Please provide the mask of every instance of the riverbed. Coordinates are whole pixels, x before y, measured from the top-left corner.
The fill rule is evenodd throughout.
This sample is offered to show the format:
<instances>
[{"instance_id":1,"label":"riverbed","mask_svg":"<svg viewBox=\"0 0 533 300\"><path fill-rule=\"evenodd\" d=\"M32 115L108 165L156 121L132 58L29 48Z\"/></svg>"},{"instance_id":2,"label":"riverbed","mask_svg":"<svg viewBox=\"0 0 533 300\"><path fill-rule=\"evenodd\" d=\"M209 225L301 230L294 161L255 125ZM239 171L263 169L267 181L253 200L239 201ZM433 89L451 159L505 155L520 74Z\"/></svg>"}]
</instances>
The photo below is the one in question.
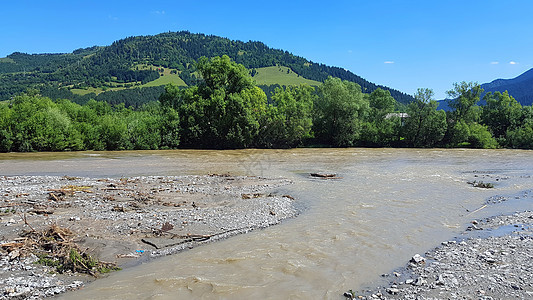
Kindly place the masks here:
<instances>
[{"instance_id":1,"label":"riverbed","mask_svg":"<svg viewBox=\"0 0 533 300\"><path fill-rule=\"evenodd\" d=\"M288 178L295 183L280 190L294 196L300 215L281 224L196 248L111 274L108 278L98 280L79 291L65 294L64 299L90 298L95 299L182 299L199 298L212 299L229 298L300 299L313 298L342 299L343 292L350 289L361 290L383 282L381 275L402 266L416 253L421 253L462 233L472 220L533 208L530 191L533 187L533 153L529 151L510 150L374 149L295 149L283 150L198 151L194 150L159 151L0 154L0 175L44 175L98 177L165 176L223 174ZM326 180L308 177L311 172L335 173L338 178ZM493 184L494 188L487 189L475 187L471 183L480 181Z\"/></svg>"}]
</instances>

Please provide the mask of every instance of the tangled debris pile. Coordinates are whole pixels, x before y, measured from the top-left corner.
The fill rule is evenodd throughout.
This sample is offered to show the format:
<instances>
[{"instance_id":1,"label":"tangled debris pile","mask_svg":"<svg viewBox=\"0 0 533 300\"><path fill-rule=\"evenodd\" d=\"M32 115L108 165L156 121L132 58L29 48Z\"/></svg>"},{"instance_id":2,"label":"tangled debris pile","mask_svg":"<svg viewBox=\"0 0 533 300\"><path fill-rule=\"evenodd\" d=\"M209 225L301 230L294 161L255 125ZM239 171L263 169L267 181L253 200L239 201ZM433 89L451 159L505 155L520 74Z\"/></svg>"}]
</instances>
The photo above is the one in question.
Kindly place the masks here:
<instances>
[{"instance_id":1,"label":"tangled debris pile","mask_svg":"<svg viewBox=\"0 0 533 300\"><path fill-rule=\"evenodd\" d=\"M207 176L111 178L86 178L47 176L26 176L0 177L0 271L0 299L24 298L37 299L78 288L98 275L121 267L135 265L149 258L173 253L202 244L278 223L297 214L292 196L272 194L273 189L292 183L285 179L271 179L256 177L238 177L216 174Z\"/></svg>"},{"instance_id":2,"label":"tangled debris pile","mask_svg":"<svg viewBox=\"0 0 533 300\"><path fill-rule=\"evenodd\" d=\"M47 229L39 232L33 229L21 232L21 237L9 242L0 243L0 267L3 271L0 282L1 290L0 299L22 298L27 299L38 299L81 287L84 283L71 276L76 273L86 273L95 276L100 272L109 271L117 267L96 260L86 253L81 251L78 246L72 239L74 235L69 229L53 225ZM55 276L59 273L64 274L61 280Z\"/></svg>"},{"instance_id":3,"label":"tangled debris pile","mask_svg":"<svg viewBox=\"0 0 533 300\"><path fill-rule=\"evenodd\" d=\"M21 239L16 239L21 242L13 242L0 245L0 247L7 250L8 256L12 259L19 255L35 254L39 259L35 264L40 264L55 268L58 273L70 272L81 273L86 273L95 277L99 274L107 273L113 270L119 270L115 263L103 262L94 258L88 253L80 249L74 239L75 235L70 229L61 227L54 224L47 229L40 232L33 230L24 232Z\"/></svg>"}]
</instances>

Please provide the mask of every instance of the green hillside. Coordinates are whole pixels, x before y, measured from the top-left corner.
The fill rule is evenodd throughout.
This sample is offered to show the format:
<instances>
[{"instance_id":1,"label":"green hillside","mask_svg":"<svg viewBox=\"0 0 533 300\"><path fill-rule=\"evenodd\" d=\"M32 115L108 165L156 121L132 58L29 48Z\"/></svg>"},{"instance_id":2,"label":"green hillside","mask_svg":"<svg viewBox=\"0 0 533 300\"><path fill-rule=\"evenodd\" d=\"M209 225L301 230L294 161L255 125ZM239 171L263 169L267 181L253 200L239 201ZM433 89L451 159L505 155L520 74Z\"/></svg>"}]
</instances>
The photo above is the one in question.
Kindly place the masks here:
<instances>
[{"instance_id":1,"label":"green hillside","mask_svg":"<svg viewBox=\"0 0 533 300\"><path fill-rule=\"evenodd\" d=\"M118 93L134 88L158 87L171 82L180 86L192 85L197 82L196 62L201 56L210 57L227 55L236 62L257 73L254 78L258 84L269 85L275 84L288 85L306 83L314 86L324 81L330 76L357 83L365 93L370 93L379 87L389 91L398 102L407 103L411 101L412 97L399 91L372 83L342 68L323 65L278 49L273 49L260 42L255 41L243 42L211 35L197 34L182 31L164 33L152 36L140 36L130 37L117 41L110 45L101 47L96 46L75 50L71 53L57 54L27 54L15 52L0 60L0 101L9 99L31 87L39 89L44 95L54 98L60 96L75 100L77 96L103 95L111 91ZM149 101L155 99L143 99Z\"/></svg>"}]
</instances>

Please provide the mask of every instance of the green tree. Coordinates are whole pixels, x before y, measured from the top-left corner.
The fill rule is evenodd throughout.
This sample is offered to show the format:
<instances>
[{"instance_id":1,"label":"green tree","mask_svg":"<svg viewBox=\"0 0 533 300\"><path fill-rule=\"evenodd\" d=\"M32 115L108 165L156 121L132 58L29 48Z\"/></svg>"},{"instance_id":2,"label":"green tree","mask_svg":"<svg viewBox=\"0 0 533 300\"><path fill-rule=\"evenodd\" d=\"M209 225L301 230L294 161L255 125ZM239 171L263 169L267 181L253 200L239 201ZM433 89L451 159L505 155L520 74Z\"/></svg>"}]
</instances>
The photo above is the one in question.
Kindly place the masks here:
<instances>
[{"instance_id":1,"label":"green tree","mask_svg":"<svg viewBox=\"0 0 533 300\"><path fill-rule=\"evenodd\" d=\"M78 132L80 132L84 146L84 150L95 150L99 151L106 150L106 145L103 140L101 136L101 124L93 124L84 122L80 122L75 125Z\"/></svg>"},{"instance_id":2,"label":"green tree","mask_svg":"<svg viewBox=\"0 0 533 300\"><path fill-rule=\"evenodd\" d=\"M469 126L469 131L468 142L469 146L474 148L493 149L498 148L499 144L493 137L487 127L478 123L470 123Z\"/></svg>"},{"instance_id":3,"label":"green tree","mask_svg":"<svg viewBox=\"0 0 533 300\"><path fill-rule=\"evenodd\" d=\"M13 146L15 151L52 151L75 150L81 150L83 146L80 134L72 124L71 120L67 114L61 111L57 104L53 103L49 98L43 97L33 92L15 97L12 103L13 115L13 130L15 133L13 140Z\"/></svg>"},{"instance_id":4,"label":"green tree","mask_svg":"<svg viewBox=\"0 0 533 300\"><path fill-rule=\"evenodd\" d=\"M111 150L176 148L179 143L179 119L175 110L170 107L161 107L157 101L136 110L127 108L122 104L113 107L109 104L92 100L83 106L63 99L55 102L30 90L29 93L22 94L14 98L9 105L0 102L0 151L53 151L76 150Z\"/></svg>"},{"instance_id":5,"label":"green tree","mask_svg":"<svg viewBox=\"0 0 533 300\"><path fill-rule=\"evenodd\" d=\"M368 109L368 101L363 100L363 94L360 86L352 82L347 81L343 81L337 78L329 77L319 88L319 96L316 100L313 121L313 125L316 138L319 143L339 147L345 147L352 146L360 134L362 119L361 113Z\"/></svg>"},{"instance_id":6,"label":"green tree","mask_svg":"<svg viewBox=\"0 0 533 300\"><path fill-rule=\"evenodd\" d=\"M380 120L380 121L384 119L386 115L394 111L395 104L396 102L392 96L391 97L390 91L381 89L382 88L378 88L368 95L368 99L370 107L370 118L376 120Z\"/></svg>"},{"instance_id":7,"label":"green tree","mask_svg":"<svg viewBox=\"0 0 533 300\"><path fill-rule=\"evenodd\" d=\"M533 106L523 106L522 109L522 115L520 119L520 125L514 128L508 128L506 135L506 142L507 146L514 148L529 149L533 149Z\"/></svg>"},{"instance_id":8,"label":"green tree","mask_svg":"<svg viewBox=\"0 0 533 300\"><path fill-rule=\"evenodd\" d=\"M108 103L107 102L97 101L93 99L90 99L86 104L87 107L95 112L97 116L102 116L112 114L113 110L112 106Z\"/></svg>"},{"instance_id":9,"label":"green tree","mask_svg":"<svg viewBox=\"0 0 533 300\"><path fill-rule=\"evenodd\" d=\"M463 120L468 123L471 122L477 122L479 119L479 107L476 105L479 100L481 95L484 91L478 83L464 81L460 83L454 83L454 89L447 91L447 95L452 100L448 100L448 105L453 111L453 118L455 121L459 121Z\"/></svg>"},{"instance_id":10,"label":"green tree","mask_svg":"<svg viewBox=\"0 0 533 300\"><path fill-rule=\"evenodd\" d=\"M202 82L199 86L201 95L207 98L212 95L217 90L222 90L228 94L238 93L246 89L254 87L254 81L249 75L247 70L243 65L233 62L226 54L221 57L214 57L210 60L205 57L201 57L198 61L197 68L202 77Z\"/></svg>"},{"instance_id":11,"label":"green tree","mask_svg":"<svg viewBox=\"0 0 533 300\"><path fill-rule=\"evenodd\" d=\"M533 123L527 123L517 128L512 130L508 130L507 135L507 142L510 147L514 148L529 149L533 149Z\"/></svg>"},{"instance_id":12,"label":"green tree","mask_svg":"<svg viewBox=\"0 0 533 300\"><path fill-rule=\"evenodd\" d=\"M158 114L152 114L150 111L142 110L140 111L136 111L130 114L126 120L129 139L132 148L136 150L157 150L161 143L161 116Z\"/></svg>"},{"instance_id":13,"label":"green tree","mask_svg":"<svg viewBox=\"0 0 533 300\"><path fill-rule=\"evenodd\" d=\"M169 107L161 107L161 125L160 123L161 129L160 131L161 135L161 142L160 149L174 149L178 147L180 143L180 129L179 116L177 112L173 108Z\"/></svg>"},{"instance_id":14,"label":"green tree","mask_svg":"<svg viewBox=\"0 0 533 300\"><path fill-rule=\"evenodd\" d=\"M101 102L96 102L95 100L91 100L85 105L80 107L80 109L76 112L75 121L76 121L75 126L80 133L86 150L105 150L106 146L100 134L101 132L101 125L102 117L107 114L111 114L112 111L110 105L108 110L108 104Z\"/></svg>"},{"instance_id":15,"label":"green tree","mask_svg":"<svg viewBox=\"0 0 533 300\"><path fill-rule=\"evenodd\" d=\"M401 124L400 118L395 114L393 114L396 102L388 90L383 90L379 88L369 94L365 95L369 103L369 110L368 117L365 123L363 123L363 127L360 139L360 144L367 146L391 146L393 142L399 139L399 128Z\"/></svg>"},{"instance_id":16,"label":"green tree","mask_svg":"<svg viewBox=\"0 0 533 300\"><path fill-rule=\"evenodd\" d=\"M259 131L255 142L255 146L261 148L277 148L286 146L286 140L282 138L286 135L285 128L285 119L276 106L272 105L268 105L266 111L261 117L259 121L260 125Z\"/></svg>"},{"instance_id":17,"label":"green tree","mask_svg":"<svg viewBox=\"0 0 533 300\"><path fill-rule=\"evenodd\" d=\"M445 141L448 146L455 147L496 148L498 144L489 131L487 127L479 124L481 113L480 107L476 105L484 90L476 83L471 83L461 82L460 84L454 83L454 89L447 92L448 96L452 98L448 103L453 110L448 113L448 130L445 136Z\"/></svg>"},{"instance_id":18,"label":"green tree","mask_svg":"<svg viewBox=\"0 0 533 300\"><path fill-rule=\"evenodd\" d=\"M485 148L489 149L493 149L499 146L496 140L492 136L487 127L478 123L473 122L471 123L467 123L462 120L455 123L453 127L448 130L452 139L450 140L448 145L455 147Z\"/></svg>"},{"instance_id":19,"label":"green tree","mask_svg":"<svg viewBox=\"0 0 533 300\"><path fill-rule=\"evenodd\" d=\"M180 106L182 97L183 96L181 90L177 85L170 83L165 86L165 91L161 94L159 98L160 104L164 107L170 107L176 109Z\"/></svg>"},{"instance_id":20,"label":"green tree","mask_svg":"<svg viewBox=\"0 0 533 300\"><path fill-rule=\"evenodd\" d=\"M368 111L369 106L368 102L363 97L360 86L355 83L347 81L343 81L337 78L329 77L320 87L319 92L319 96L316 100L314 118L313 122L315 135L319 143L340 147L352 146L360 134L362 121Z\"/></svg>"},{"instance_id":21,"label":"green tree","mask_svg":"<svg viewBox=\"0 0 533 300\"><path fill-rule=\"evenodd\" d=\"M164 107L172 107L176 109L180 117L181 135L180 133L181 145L191 148L236 148L251 147L259 129L259 120L258 116L265 112L266 96L263 91L256 87L248 72L244 67L230 60L228 56L223 56L210 59L204 57L198 60L197 68L202 77L200 85L181 90L171 85L167 86L160 100Z\"/></svg>"},{"instance_id":22,"label":"green tree","mask_svg":"<svg viewBox=\"0 0 533 300\"><path fill-rule=\"evenodd\" d=\"M39 149L36 150L41 151L46 150L48 151L83 150L83 142L80 134L73 125L71 120L66 113L62 111L56 106L50 108L43 114L42 125L42 129L45 145ZM38 112L37 116L39 116Z\"/></svg>"},{"instance_id":23,"label":"green tree","mask_svg":"<svg viewBox=\"0 0 533 300\"><path fill-rule=\"evenodd\" d=\"M291 86L284 88L277 88L272 98L274 103L270 108L268 117L268 121L262 124L260 135L262 139L268 141L266 147L293 147L302 145L303 141L312 137L312 117L313 103L316 97L314 93L314 88L306 85L302 85L298 87Z\"/></svg>"},{"instance_id":24,"label":"green tree","mask_svg":"<svg viewBox=\"0 0 533 300\"><path fill-rule=\"evenodd\" d=\"M483 108L481 119L482 119L483 124L487 125L494 137L498 139L500 143L505 144L506 131L515 129L521 125L522 117L522 106L511 96L510 96L506 90L502 95L500 92L491 93L487 93L484 98L486 104Z\"/></svg>"},{"instance_id":25,"label":"green tree","mask_svg":"<svg viewBox=\"0 0 533 300\"><path fill-rule=\"evenodd\" d=\"M408 104L407 109L407 116L404 127L402 128L403 136L407 145L410 147L432 147L439 143L443 138L447 128L446 115L443 110L437 110L438 104L433 98L434 94L433 90L425 88L419 88L414 96L415 100Z\"/></svg>"},{"instance_id":26,"label":"green tree","mask_svg":"<svg viewBox=\"0 0 533 300\"><path fill-rule=\"evenodd\" d=\"M99 136L106 150L124 150L130 148L128 131L127 124L123 116L119 116L118 114L108 114L101 117L99 124Z\"/></svg>"},{"instance_id":27,"label":"green tree","mask_svg":"<svg viewBox=\"0 0 533 300\"><path fill-rule=\"evenodd\" d=\"M12 151L13 140L12 125L12 111L7 104L0 103L0 152L8 152Z\"/></svg>"}]
</instances>

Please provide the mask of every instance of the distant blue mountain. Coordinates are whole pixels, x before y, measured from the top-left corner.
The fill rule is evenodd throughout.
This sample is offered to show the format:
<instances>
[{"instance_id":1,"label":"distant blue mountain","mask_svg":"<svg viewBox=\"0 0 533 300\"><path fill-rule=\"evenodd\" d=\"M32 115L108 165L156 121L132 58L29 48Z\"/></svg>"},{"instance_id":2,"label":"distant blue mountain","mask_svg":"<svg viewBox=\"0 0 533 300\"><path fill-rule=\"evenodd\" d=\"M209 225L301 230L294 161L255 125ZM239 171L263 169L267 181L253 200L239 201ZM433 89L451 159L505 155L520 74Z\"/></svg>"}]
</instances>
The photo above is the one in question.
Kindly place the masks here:
<instances>
[{"instance_id":1,"label":"distant blue mountain","mask_svg":"<svg viewBox=\"0 0 533 300\"><path fill-rule=\"evenodd\" d=\"M515 98L518 102L524 106L533 104L533 68L515 78L511 79L497 79L489 83L482 84L481 87L484 89L485 93L498 91L502 93L507 90L509 94Z\"/></svg>"},{"instance_id":2,"label":"distant blue mountain","mask_svg":"<svg viewBox=\"0 0 533 300\"><path fill-rule=\"evenodd\" d=\"M437 110L439 110L450 111L451 109L448 104L448 99L443 99L445 100L437 100L438 105Z\"/></svg>"},{"instance_id":3,"label":"distant blue mountain","mask_svg":"<svg viewBox=\"0 0 533 300\"><path fill-rule=\"evenodd\" d=\"M485 93L498 91L502 93L508 91L509 95L513 96L520 104L524 106L528 106L533 105L533 68L515 78L509 79L497 79L489 83L485 83L480 86L484 89L484 94L480 97L483 97ZM438 109L449 110L449 107L446 100L440 100ZM484 101L481 101L477 104L484 105Z\"/></svg>"}]
</instances>

